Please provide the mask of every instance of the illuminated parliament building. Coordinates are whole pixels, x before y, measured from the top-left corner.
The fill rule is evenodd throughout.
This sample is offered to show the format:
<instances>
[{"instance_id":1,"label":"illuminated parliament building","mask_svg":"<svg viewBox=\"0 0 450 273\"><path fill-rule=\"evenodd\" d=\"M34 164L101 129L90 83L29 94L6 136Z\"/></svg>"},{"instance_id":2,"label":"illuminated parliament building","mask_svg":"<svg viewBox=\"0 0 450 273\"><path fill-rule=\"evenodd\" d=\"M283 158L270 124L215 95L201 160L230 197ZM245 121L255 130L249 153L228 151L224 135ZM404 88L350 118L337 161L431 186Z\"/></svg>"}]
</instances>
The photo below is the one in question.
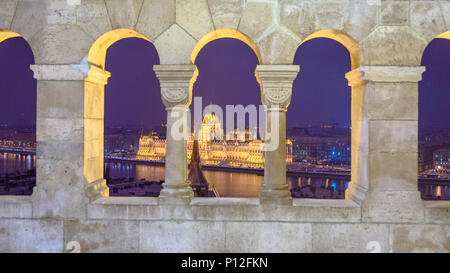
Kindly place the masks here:
<instances>
[{"instance_id":1,"label":"illuminated parliament building","mask_svg":"<svg viewBox=\"0 0 450 273\"><path fill-rule=\"evenodd\" d=\"M238 137L243 133L235 129L234 136L225 138L229 140L223 140L223 129L219 118L212 113L205 116L202 123L201 136L199 143L199 148L200 156L204 165L217 165L227 167L264 168L264 153L262 149L263 141L255 137L254 133L247 129L243 134L245 137ZM163 161L166 153L166 143L165 139L160 139L157 135L152 134L148 135L142 135L139 140L139 149L136 158L142 160ZM292 162L292 142L287 138L286 145L286 160L288 163ZM194 134L192 134L191 138L188 142L188 156L187 160L190 160L192 155Z\"/></svg>"}]
</instances>

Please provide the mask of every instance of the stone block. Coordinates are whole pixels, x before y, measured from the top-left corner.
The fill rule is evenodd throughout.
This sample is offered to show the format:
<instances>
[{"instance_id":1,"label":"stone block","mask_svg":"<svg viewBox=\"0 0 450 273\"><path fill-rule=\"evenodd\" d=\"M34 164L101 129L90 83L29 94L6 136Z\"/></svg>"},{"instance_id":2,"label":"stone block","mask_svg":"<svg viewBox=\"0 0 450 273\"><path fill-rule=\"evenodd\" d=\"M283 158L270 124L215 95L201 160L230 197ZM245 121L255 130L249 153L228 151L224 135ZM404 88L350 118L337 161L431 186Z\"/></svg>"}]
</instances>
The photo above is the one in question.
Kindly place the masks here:
<instances>
[{"instance_id":1,"label":"stone block","mask_svg":"<svg viewBox=\"0 0 450 273\"><path fill-rule=\"evenodd\" d=\"M104 103L105 90L104 85L100 84L96 84L91 82L85 82L84 97L84 117L91 119L104 119L104 107L105 101Z\"/></svg>"},{"instance_id":2,"label":"stone block","mask_svg":"<svg viewBox=\"0 0 450 273\"><path fill-rule=\"evenodd\" d=\"M80 245L80 253L95 252L101 253L120 252L125 252L127 253L138 252L139 248L139 223L136 221L89 221L69 220L64 222L65 240L65 245L72 241L78 242Z\"/></svg>"},{"instance_id":3,"label":"stone block","mask_svg":"<svg viewBox=\"0 0 450 273\"><path fill-rule=\"evenodd\" d=\"M311 224L292 223L262 222L226 222L226 252L237 252L241 253L256 252L262 253L273 252L311 252L312 248L312 228Z\"/></svg>"},{"instance_id":4,"label":"stone block","mask_svg":"<svg viewBox=\"0 0 450 273\"><path fill-rule=\"evenodd\" d=\"M237 29L244 8L245 2L244 0L208 0L208 3L213 21L214 25L216 29Z\"/></svg>"},{"instance_id":5,"label":"stone block","mask_svg":"<svg viewBox=\"0 0 450 273\"><path fill-rule=\"evenodd\" d=\"M93 219L108 219L113 220L117 219L128 220L154 220L161 219L161 207L157 206L158 202L158 198L150 197L105 197L99 199L88 205L87 209L88 211L88 218Z\"/></svg>"},{"instance_id":6,"label":"stone block","mask_svg":"<svg viewBox=\"0 0 450 273\"><path fill-rule=\"evenodd\" d=\"M417 175L418 171L417 162L417 153L369 153L368 158L368 171L371 190L378 191L402 191L406 190L413 191L417 191Z\"/></svg>"},{"instance_id":7,"label":"stone block","mask_svg":"<svg viewBox=\"0 0 450 273\"><path fill-rule=\"evenodd\" d=\"M336 252L345 253L349 252L354 253L365 253L373 251L379 246L379 252L390 252L389 235L389 226L385 224L335 224L320 223L312 225L313 233L312 245L313 245L312 252ZM373 245L375 245L375 249L372 249Z\"/></svg>"},{"instance_id":8,"label":"stone block","mask_svg":"<svg viewBox=\"0 0 450 273\"><path fill-rule=\"evenodd\" d=\"M382 25L408 25L409 11L409 1L381 1L380 17Z\"/></svg>"},{"instance_id":9,"label":"stone block","mask_svg":"<svg viewBox=\"0 0 450 273\"><path fill-rule=\"evenodd\" d=\"M80 164L83 157L84 146L83 142L78 142L58 141L55 140L51 141L42 141L38 142L37 146L37 158L58 160L63 161L67 161L72 162L73 165Z\"/></svg>"},{"instance_id":10,"label":"stone block","mask_svg":"<svg viewBox=\"0 0 450 273\"><path fill-rule=\"evenodd\" d=\"M418 120L418 84L410 82L398 83L377 82L375 83L368 83L366 86L366 91L368 94L369 105L368 103L368 114L370 119L391 120Z\"/></svg>"},{"instance_id":11,"label":"stone block","mask_svg":"<svg viewBox=\"0 0 450 273\"><path fill-rule=\"evenodd\" d=\"M395 252L405 253L418 252L431 252L435 253L439 252L446 253L450 252L450 225L392 225L390 229L390 239L392 246L392 251Z\"/></svg>"},{"instance_id":12,"label":"stone block","mask_svg":"<svg viewBox=\"0 0 450 273\"><path fill-rule=\"evenodd\" d=\"M0 29L9 29L11 25L12 20L14 16L18 0L5 0L0 2Z\"/></svg>"},{"instance_id":13,"label":"stone block","mask_svg":"<svg viewBox=\"0 0 450 273\"><path fill-rule=\"evenodd\" d=\"M103 155L98 156L94 156L92 155L89 157L85 157L84 162L85 160L84 173L87 181L92 182L103 178L104 174L103 166L104 158L103 160Z\"/></svg>"},{"instance_id":14,"label":"stone block","mask_svg":"<svg viewBox=\"0 0 450 273\"><path fill-rule=\"evenodd\" d=\"M441 1L440 3L443 16L446 23L447 29L450 29L450 1Z\"/></svg>"},{"instance_id":15,"label":"stone block","mask_svg":"<svg viewBox=\"0 0 450 273\"><path fill-rule=\"evenodd\" d=\"M142 221L140 224L140 252L225 252L225 224L222 222L213 222L203 221L199 222L187 221Z\"/></svg>"},{"instance_id":16,"label":"stone block","mask_svg":"<svg viewBox=\"0 0 450 273\"><path fill-rule=\"evenodd\" d=\"M96 39L105 33L112 29L111 23L109 19L108 12L106 8L104 0L84 0L77 8L76 19L77 17L77 24L89 35L94 39Z\"/></svg>"},{"instance_id":17,"label":"stone block","mask_svg":"<svg viewBox=\"0 0 450 273\"><path fill-rule=\"evenodd\" d=\"M104 138L104 120L102 119L97 119L87 118L84 121L85 123L84 142L88 142L96 140L103 140Z\"/></svg>"},{"instance_id":18,"label":"stone block","mask_svg":"<svg viewBox=\"0 0 450 273\"><path fill-rule=\"evenodd\" d=\"M264 33L273 23L273 15L274 3L268 2L246 2L245 8L238 27L239 31L240 31L247 35L255 41L259 40L259 39Z\"/></svg>"},{"instance_id":19,"label":"stone block","mask_svg":"<svg viewBox=\"0 0 450 273\"><path fill-rule=\"evenodd\" d=\"M418 190L390 191L387 189L384 191L376 191L369 186L369 190L366 194L366 198L363 202L362 207L362 218L363 222L368 222L401 223L422 223L424 220L424 207ZM369 185L373 184L369 177Z\"/></svg>"},{"instance_id":20,"label":"stone block","mask_svg":"<svg viewBox=\"0 0 450 273\"><path fill-rule=\"evenodd\" d=\"M164 32L155 40L154 44L158 52L160 59L160 64L192 64L190 59L193 48L196 44L196 40L182 29L178 25L174 24L169 29Z\"/></svg>"},{"instance_id":21,"label":"stone block","mask_svg":"<svg viewBox=\"0 0 450 273\"><path fill-rule=\"evenodd\" d=\"M417 153L418 149L418 125L417 121L411 120L371 120L369 123L369 151L378 152L395 153L410 152Z\"/></svg>"},{"instance_id":22,"label":"stone block","mask_svg":"<svg viewBox=\"0 0 450 273\"><path fill-rule=\"evenodd\" d=\"M37 141L50 141L54 140L59 141L82 142L84 138L83 125L83 118L39 118L38 116L37 122L37 126L36 137Z\"/></svg>"},{"instance_id":23,"label":"stone block","mask_svg":"<svg viewBox=\"0 0 450 273\"><path fill-rule=\"evenodd\" d=\"M84 85L83 81L38 81L37 115L46 118L83 118L84 99L83 88L84 90Z\"/></svg>"},{"instance_id":24,"label":"stone block","mask_svg":"<svg viewBox=\"0 0 450 273\"><path fill-rule=\"evenodd\" d=\"M17 219L0 219L0 252L29 253L42 252L40 253L58 252L62 252L63 243L63 225L61 221L51 220L41 220L37 219L33 220Z\"/></svg>"},{"instance_id":25,"label":"stone block","mask_svg":"<svg viewBox=\"0 0 450 273\"><path fill-rule=\"evenodd\" d=\"M280 8L280 22L301 39L305 38L310 34L314 32L315 28L315 17L314 12L312 6L310 2L303 2L292 0L282 0Z\"/></svg>"},{"instance_id":26,"label":"stone block","mask_svg":"<svg viewBox=\"0 0 450 273\"><path fill-rule=\"evenodd\" d=\"M30 42L35 35L46 25L46 3L43 1L18 1L15 14L12 23L11 29L20 34L29 42ZM33 47L33 53L37 50Z\"/></svg>"},{"instance_id":27,"label":"stone block","mask_svg":"<svg viewBox=\"0 0 450 273\"><path fill-rule=\"evenodd\" d=\"M198 40L202 38L206 34L214 30L214 27L206 0L177 0L176 3L176 20L177 24L187 31L191 35Z\"/></svg>"},{"instance_id":28,"label":"stone block","mask_svg":"<svg viewBox=\"0 0 450 273\"><path fill-rule=\"evenodd\" d=\"M262 56L263 64L292 64L298 47L300 42L290 35L279 30L275 30L275 31L261 39L258 43ZM282 48L282 50L279 49Z\"/></svg>"},{"instance_id":29,"label":"stone block","mask_svg":"<svg viewBox=\"0 0 450 273\"><path fill-rule=\"evenodd\" d=\"M144 1L138 23L137 22L136 30L152 40L159 36L162 32L169 28L171 25L175 23L175 1L159 0L144 0Z\"/></svg>"},{"instance_id":30,"label":"stone block","mask_svg":"<svg viewBox=\"0 0 450 273\"><path fill-rule=\"evenodd\" d=\"M69 5L67 0L53 0L51 1L47 1L47 13L46 20L47 24L76 24L77 18L77 5Z\"/></svg>"},{"instance_id":31,"label":"stone block","mask_svg":"<svg viewBox=\"0 0 450 273\"><path fill-rule=\"evenodd\" d=\"M0 196L0 218L32 218L32 207L31 198L28 196Z\"/></svg>"},{"instance_id":32,"label":"stone block","mask_svg":"<svg viewBox=\"0 0 450 273\"><path fill-rule=\"evenodd\" d=\"M294 207L288 209L288 211L292 210L292 218L289 218L290 221L313 222L359 222L361 219L361 210L359 206L351 200L341 200L319 199L308 199L294 198L293 201ZM281 219L279 220L283 221L286 219Z\"/></svg>"},{"instance_id":33,"label":"stone block","mask_svg":"<svg viewBox=\"0 0 450 273\"><path fill-rule=\"evenodd\" d=\"M48 25L38 33L40 34L35 35L31 41L31 45L35 56L35 63L56 64L79 63L87 54L94 40L86 34L78 25Z\"/></svg>"},{"instance_id":34,"label":"stone block","mask_svg":"<svg viewBox=\"0 0 450 273\"><path fill-rule=\"evenodd\" d=\"M425 209L425 222L427 223L446 224L450 224L450 201L424 201Z\"/></svg>"},{"instance_id":35,"label":"stone block","mask_svg":"<svg viewBox=\"0 0 450 273\"><path fill-rule=\"evenodd\" d=\"M155 206L159 203L157 198L140 198L136 197L128 198L111 197L98 200L88 206L89 217L96 219L117 219L140 220L174 220L197 221L270 221L303 222L357 222L361 220L361 211L358 205L350 200L321 200L299 199L294 199L294 206L261 205L253 203L245 204L241 201L228 200L238 198L223 198L205 201L194 198L190 205L179 205L175 206L163 205Z\"/></svg>"},{"instance_id":36,"label":"stone block","mask_svg":"<svg viewBox=\"0 0 450 273\"><path fill-rule=\"evenodd\" d=\"M34 190L32 197L33 203L33 217L38 218L60 218L81 219L86 217L86 208L85 208L87 201L83 187L78 185L75 187L67 186L67 184L61 184L61 179L57 180L45 181L45 185L42 180ZM81 184L77 180L75 184ZM80 181L85 180L81 178Z\"/></svg>"},{"instance_id":37,"label":"stone block","mask_svg":"<svg viewBox=\"0 0 450 273\"><path fill-rule=\"evenodd\" d=\"M105 0L106 5L113 29L122 28L135 29L140 11L142 7L143 0L123 0L119 1L115 0Z\"/></svg>"},{"instance_id":38,"label":"stone block","mask_svg":"<svg viewBox=\"0 0 450 273\"><path fill-rule=\"evenodd\" d=\"M411 20L410 24L413 29L427 41L429 42L439 34L448 30L438 1L411 1L410 20Z\"/></svg>"},{"instance_id":39,"label":"stone block","mask_svg":"<svg viewBox=\"0 0 450 273\"><path fill-rule=\"evenodd\" d=\"M83 166L80 158L72 160L49 159L45 158L37 158L37 165L36 174L37 176L38 184L45 185L51 188L66 187L77 187L81 188L84 186L83 177Z\"/></svg>"},{"instance_id":40,"label":"stone block","mask_svg":"<svg viewBox=\"0 0 450 273\"><path fill-rule=\"evenodd\" d=\"M425 41L419 37L408 26L380 26L373 31L366 39L361 42L362 50L364 55L363 62L364 65L377 65L412 66L420 65L422 56L422 53L426 46Z\"/></svg>"},{"instance_id":41,"label":"stone block","mask_svg":"<svg viewBox=\"0 0 450 273\"><path fill-rule=\"evenodd\" d=\"M104 143L104 139L102 138L98 138L100 139L96 139L87 141L84 142L85 151L84 149L84 157L89 159L90 158L104 157L103 156L103 149L104 149L103 145Z\"/></svg>"},{"instance_id":42,"label":"stone block","mask_svg":"<svg viewBox=\"0 0 450 273\"><path fill-rule=\"evenodd\" d=\"M331 29L342 30L345 12L348 4L348 0L343 0L341 1L336 1L314 2L314 8L316 15L316 22L315 24L317 29Z\"/></svg>"},{"instance_id":43,"label":"stone block","mask_svg":"<svg viewBox=\"0 0 450 273\"><path fill-rule=\"evenodd\" d=\"M366 37L374 30L377 25L378 21L378 6L374 5L370 5L367 0L358 0L356 1L350 1L347 9L348 11L344 19L343 27L343 31L358 41L362 41Z\"/></svg>"}]
</instances>

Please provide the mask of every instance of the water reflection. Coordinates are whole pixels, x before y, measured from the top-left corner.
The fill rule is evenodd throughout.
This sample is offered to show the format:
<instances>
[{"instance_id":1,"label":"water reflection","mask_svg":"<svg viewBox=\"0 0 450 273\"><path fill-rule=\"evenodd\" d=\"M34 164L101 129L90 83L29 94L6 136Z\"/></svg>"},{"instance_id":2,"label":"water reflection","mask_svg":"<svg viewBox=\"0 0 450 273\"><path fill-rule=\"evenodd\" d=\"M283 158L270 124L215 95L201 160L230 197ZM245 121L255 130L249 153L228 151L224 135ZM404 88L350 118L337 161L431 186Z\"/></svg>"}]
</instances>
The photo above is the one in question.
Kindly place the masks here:
<instances>
[{"instance_id":1,"label":"water reflection","mask_svg":"<svg viewBox=\"0 0 450 273\"><path fill-rule=\"evenodd\" d=\"M0 175L4 175L8 173L13 173L20 172L22 173L35 168L36 164L36 155L24 155L9 153L0 153Z\"/></svg>"},{"instance_id":2,"label":"water reflection","mask_svg":"<svg viewBox=\"0 0 450 273\"><path fill-rule=\"evenodd\" d=\"M255 174L241 173L219 171L203 170L204 174L210 184L214 186L221 197L258 197L259 192L263 181L263 177ZM165 167L159 166L136 165L132 164L110 163L106 163L105 167L109 169L110 175L113 178L123 177L130 178L134 178L137 180L144 179L148 181L160 181L165 179Z\"/></svg>"}]
</instances>

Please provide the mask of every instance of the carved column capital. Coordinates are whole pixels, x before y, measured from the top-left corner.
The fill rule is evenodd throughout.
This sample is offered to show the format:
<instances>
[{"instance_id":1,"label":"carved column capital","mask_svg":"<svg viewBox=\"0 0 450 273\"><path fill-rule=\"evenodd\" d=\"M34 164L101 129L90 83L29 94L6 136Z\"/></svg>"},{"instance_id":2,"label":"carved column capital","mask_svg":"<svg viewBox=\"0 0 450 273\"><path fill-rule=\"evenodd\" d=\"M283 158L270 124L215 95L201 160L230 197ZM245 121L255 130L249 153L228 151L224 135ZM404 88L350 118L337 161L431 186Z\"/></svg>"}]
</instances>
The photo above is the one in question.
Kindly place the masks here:
<instances>
[{"instance_id":1,"label":"carved column capital","mask_svg":"<svg viewBox=\"0 0 450 273\"><path fill-rule=\"evenodd\" d=\"M191 89L191 85L195 80L196 70L195 65L154 65L154 70L157 77L160 83L161 93L161 98L166 108L170 108L174 107L178 105L182 105L189 106L192 98Z\"/></svg>"},{"instance_id":2,"label":"carved column capital","mask_svg":"<svg viewBox=\"0 0 450 273\"><path fill-rule=\"evenodd\" d=\"M293 82L297 76L299 69L299 65L258 65L256 69L255 75L260 83L262 87L262 91L261 95L263 104L269 107L277 107L282 109L286 109L289 105L291 100L292 92L292 88Z\"/></svg>"}]
</instances>

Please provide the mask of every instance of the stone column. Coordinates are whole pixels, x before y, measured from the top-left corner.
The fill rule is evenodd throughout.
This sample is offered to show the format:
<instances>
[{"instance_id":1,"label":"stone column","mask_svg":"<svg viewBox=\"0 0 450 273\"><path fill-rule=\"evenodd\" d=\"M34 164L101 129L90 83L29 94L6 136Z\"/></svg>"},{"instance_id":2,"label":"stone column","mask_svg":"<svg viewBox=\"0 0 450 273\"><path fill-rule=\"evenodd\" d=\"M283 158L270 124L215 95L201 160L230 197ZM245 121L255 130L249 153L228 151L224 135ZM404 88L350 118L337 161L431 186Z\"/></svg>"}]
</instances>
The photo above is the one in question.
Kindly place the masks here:
<instances>
[{"instance_id":1,"label":"stone column","mask_svg":"<svg viewBox=\"0 0 450 273\"><path fill-rule=\"evenodd\" d=\"M346 76L352 89L352 169L351 180L346 195L346 199L352 199L362 205L362 211L363 221L374 222L421 222L424 216L423 207L417 183L418 167L418 84L425 67L375 66L364 66L347 73Z\"/></svg>"},{"instance_id":2,"label":"stone column","mask_svg":"<svg viewBox=\"0 0 450 273\"><path fill-rule=\"evenodd\" d=\"M87 165L85 154L85 143L87 122L85 118L86 113L85 102L85 81L86 75L78 65L31 65L34 76L38 80L37 87L37 183L32 196L34 217L71 218L81 219L86 217L86 207L87 203L101 196L108 195L108 189L103 178L103 122L100 131L94 133L102 140L97 142L97 146L87 147L95 151L101 151L101 162L95 179L89 181L85 174L85 165ZM99 111L103 111L103 107Z\"/></svg>"},{"instance_id":3,"label":"stone column","mask_svg":"<svg viewBox=\"0 0 450 273\"><path fill-rule=\"evenodd\" d=\"M159 202L162 204L188 204L193 197L193 192L187 177L187 142L190 129L187 126L187 116L188 108L191 102L190 86L194 79L195 65L155 65L154 70L160 82L161 94L161 98L166 108L167 114L166 155L165 162L165 181L164 186L160 194Z\"/></svg>"},{"instance_id":4,"label":"stone column","mask_svg":"<svg viewBox=\"0 0 450 273\"><path fill-rule=\"evenodd\" d=\"M260 194L260 199L261 203L271 203L287 205L292 205L292 198L286 180L286 112L291 100L292 88L293 82L297 76L299 69L299 65L258 65L256 69L258 79L262 87L262 102L266 108L266 131L271 134L270 140L266 138L264 146L265 163L264 168L264 180Z\"/></svg>"}]
</instances>

